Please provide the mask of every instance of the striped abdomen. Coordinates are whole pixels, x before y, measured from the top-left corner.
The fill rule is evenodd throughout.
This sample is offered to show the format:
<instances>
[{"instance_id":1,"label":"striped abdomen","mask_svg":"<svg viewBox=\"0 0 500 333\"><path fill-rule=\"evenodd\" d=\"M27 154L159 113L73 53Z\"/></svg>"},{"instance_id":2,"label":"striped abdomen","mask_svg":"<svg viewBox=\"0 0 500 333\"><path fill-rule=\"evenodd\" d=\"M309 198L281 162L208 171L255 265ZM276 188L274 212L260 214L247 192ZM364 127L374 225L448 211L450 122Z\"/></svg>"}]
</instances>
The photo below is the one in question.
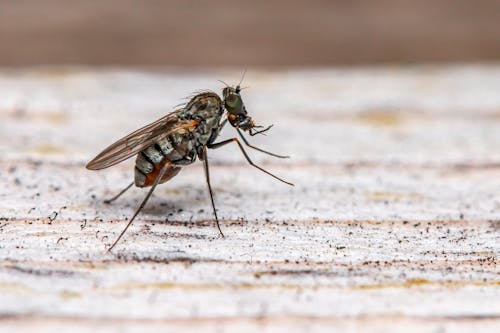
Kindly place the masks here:
<instances>
[{"instance_id":1,"label":"striped abdomen","mask_svg":"<svg viewBox=\"0 0 500 333\"><path fill-rule=\"evenodd\" d=\"M159 183L164 183L177 175L181 168L180 166L190 164L194 162L196 158L196 152L193 146L193 141L189 134L174 134L143 150L137 155L135 169L135 176L134 180L137 187L146 187L152 185L165 163L170 163L173 165L169 167Z\"/></svg>"}]
</instances>

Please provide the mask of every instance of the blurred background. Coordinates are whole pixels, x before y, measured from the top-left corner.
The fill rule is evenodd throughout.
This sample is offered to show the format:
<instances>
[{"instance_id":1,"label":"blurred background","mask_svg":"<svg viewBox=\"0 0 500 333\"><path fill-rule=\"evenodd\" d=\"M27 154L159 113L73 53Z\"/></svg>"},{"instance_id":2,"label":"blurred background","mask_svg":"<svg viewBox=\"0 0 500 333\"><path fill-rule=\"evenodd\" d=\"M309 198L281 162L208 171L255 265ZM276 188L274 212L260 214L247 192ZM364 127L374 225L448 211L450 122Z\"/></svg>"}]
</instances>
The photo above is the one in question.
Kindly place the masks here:
<instances>
[{"instance_id":1,"label":"blurred background","mask_svg":"<svg viewBox=\"0 0 500 333\"><path fill-rule=\"evenodd\" d=\"M380 0L356 1L334 0L330 1L264 0L241 1L141 0L68 1L64 0L0 0L0 67L63 64L165 66L185 66L200 67L213 66L288 67L401 63L482 62L500 59L500 0Z\"/></svg>"}]
</instances>

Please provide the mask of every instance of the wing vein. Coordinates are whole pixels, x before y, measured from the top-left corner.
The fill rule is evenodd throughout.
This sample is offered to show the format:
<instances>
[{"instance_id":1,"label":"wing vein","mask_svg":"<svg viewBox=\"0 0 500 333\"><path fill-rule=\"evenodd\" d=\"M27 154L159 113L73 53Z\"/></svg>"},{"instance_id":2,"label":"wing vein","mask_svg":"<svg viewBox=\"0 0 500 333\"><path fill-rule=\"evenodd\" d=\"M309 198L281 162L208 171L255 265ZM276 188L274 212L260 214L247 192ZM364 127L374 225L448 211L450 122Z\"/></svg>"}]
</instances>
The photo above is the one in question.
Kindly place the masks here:
<instances>
[{"instance_id":1,"label":"wing vein","mask_svg":"<svg viewBox=\"0 0 500 333\"><path fill-rule=\"evenodd\" d=\"M168 136L180 130L191 131L198 125L198 120L180 120L178 116L180 110L177 110L159 119L152 123L145 126L140 129L133 132L109 146L100 153L86 165L86 168L92 170L100 170L117 164L127 159Z\"/></svg>"}]
</instances>

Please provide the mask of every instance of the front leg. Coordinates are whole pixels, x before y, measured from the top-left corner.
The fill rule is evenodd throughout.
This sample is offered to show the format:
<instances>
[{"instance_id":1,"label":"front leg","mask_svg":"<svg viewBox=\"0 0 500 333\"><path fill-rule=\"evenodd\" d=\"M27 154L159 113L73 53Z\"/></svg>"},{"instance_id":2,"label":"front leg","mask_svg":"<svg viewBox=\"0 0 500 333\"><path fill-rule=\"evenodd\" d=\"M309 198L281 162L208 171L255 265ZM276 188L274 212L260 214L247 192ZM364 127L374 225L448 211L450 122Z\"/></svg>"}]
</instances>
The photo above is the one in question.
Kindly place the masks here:
<instances>
[{"instance_id":1,"label":"front leg","mask_svg":"<svg viewBox=\"0 0 500 333\"><path fill-rule=\"evenodd\" d=\"M267 174L284 183L289 185L294 186L294 184L286 181L278 177L259 166L253 163L252 161L237 138L232 138L227 140L226 140L216 143L214 143L207 145L208 148L215 149L223 146L227 144L232 142L236 142L238 145L241 151L249 164Z\"/></svg>"},{"instance_id":2,"label":"front leg","mask_svg":"<svg viewBox=\"0 0 500 333\"><path fill-rule=\"evenodd\" d=\"M269 155L272 156L279 158L289 158L289 156L280 155L269 152L260 148L254 146L250 144L249 143L245 137L244 137L242 132L237 127L237 131L239 135L245 144L249 147L256 150Z\"/></svg>"}]
</instances>

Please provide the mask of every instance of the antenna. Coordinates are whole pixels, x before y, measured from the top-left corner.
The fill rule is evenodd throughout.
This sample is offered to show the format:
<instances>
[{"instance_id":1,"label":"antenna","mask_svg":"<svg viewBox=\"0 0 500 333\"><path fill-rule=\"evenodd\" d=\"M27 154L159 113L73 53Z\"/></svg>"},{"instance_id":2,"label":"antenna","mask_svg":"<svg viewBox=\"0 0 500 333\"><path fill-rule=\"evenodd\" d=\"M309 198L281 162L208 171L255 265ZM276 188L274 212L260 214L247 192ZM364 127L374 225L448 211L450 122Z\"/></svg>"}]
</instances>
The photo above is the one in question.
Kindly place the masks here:
<instances>
[{"instance_id":1,"label":"antenna","mask_svg":"<svg viewBox=\"0 0 500 333\"><path fill-rule=\"evenodd\" d=\"M240 86L244 78L247 71L247 69L245 68L242 75L240 82L238 83L237 87L241 87Z\"/></svg>"},{"instance_id":2,"label":"antenna","mask_svg":"<svg viewBox=\"0 0 500 333\"><path fill-rule=\"evenodd\" d=\"M227 86L225 87L230 87L227 83L221 80L216 80L219 82L223 83L223 84Z\"/></svg>"}]
</instances>

